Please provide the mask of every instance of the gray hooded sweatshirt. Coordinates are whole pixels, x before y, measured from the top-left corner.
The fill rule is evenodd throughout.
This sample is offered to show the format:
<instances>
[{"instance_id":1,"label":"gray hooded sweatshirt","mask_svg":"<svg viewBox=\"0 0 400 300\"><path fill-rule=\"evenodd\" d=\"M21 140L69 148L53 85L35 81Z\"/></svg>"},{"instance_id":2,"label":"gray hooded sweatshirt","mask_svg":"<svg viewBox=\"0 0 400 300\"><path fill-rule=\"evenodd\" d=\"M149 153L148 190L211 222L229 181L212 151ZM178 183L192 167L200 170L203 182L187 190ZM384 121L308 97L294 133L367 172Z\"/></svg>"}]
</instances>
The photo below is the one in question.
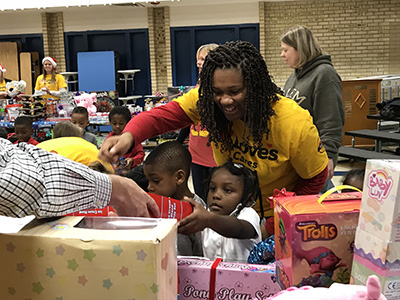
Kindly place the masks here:
<instances>
[{"instance_id":1,"label":"gray hooded sweatshirt","mask_svg":"<svg viewBox=\"0 0 400 300\"><path fill-rule=\"evenodd\" d=\"M302 107L308 110L313 118L313 121L317 128L322 142L326 150L328 157L333 159L334 165L336 165L338 154L338 150L341 144L343 133L343 127L345 119L342 98L342 87L341 78L333 67L330 55L320 55L305 64L301 69L297 69L290 75L285 84L284 89L285 96L294 100Z\"/></svg>"}]
</instances>

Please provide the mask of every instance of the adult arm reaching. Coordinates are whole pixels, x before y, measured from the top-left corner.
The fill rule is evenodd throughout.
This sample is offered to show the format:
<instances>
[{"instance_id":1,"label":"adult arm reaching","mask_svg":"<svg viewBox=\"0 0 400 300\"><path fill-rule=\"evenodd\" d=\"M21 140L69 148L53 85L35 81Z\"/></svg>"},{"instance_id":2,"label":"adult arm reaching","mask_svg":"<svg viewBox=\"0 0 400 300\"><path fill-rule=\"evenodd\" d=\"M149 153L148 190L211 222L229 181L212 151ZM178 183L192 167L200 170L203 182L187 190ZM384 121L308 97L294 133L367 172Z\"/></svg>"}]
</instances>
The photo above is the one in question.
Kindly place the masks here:
<instances>
[{"instance_id":1,"label":"adult arm reaching","mask_svg":"<svg viewBox=\"0 0 400 300\"><path fill-rule=\"evenodd\" d=\"M148 138L150 138L167 132L185 127L193 123L193 122L177 102L171 101L165 105L143 112L131 119L125 128L122 134L118 136L113 136L106 139L103 144L99 152L99 159L113 163L117 162L120 157L127 153L130 149ZM184 98L198 98L198 89L193 89L181 97Z\"/></svg>"},{"instance_id":2,"label":"adult arm reaching","mask_svg":"<svg viewBox=\"0 0 400 300\"><path fill-rule=\"evenodd\" d=\"M147 217L151 214L159 217L159 210L153 199L131 180L113 175L107 175L94 171L83 165L28 144L22 143L15 145L4 139L0 139L0 215L16 217L22 217L30 214L34 214L39 217L59 216L81 210L92 208L102 208L107 205L111 205L120 216L130 216Z\"/></svg>"}]
</instances>

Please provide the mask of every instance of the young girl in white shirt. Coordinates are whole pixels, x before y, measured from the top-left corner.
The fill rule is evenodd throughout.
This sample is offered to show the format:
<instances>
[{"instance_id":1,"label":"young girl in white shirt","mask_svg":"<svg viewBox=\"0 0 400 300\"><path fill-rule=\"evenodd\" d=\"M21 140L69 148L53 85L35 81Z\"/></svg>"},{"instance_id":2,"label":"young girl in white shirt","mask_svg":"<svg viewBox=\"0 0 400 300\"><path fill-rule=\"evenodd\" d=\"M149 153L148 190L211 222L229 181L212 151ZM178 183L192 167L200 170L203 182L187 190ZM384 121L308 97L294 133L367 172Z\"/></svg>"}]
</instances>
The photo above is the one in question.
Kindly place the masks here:
<instances>
[{"instance_id":1,"label":"young girl in white shirt","mask_svg":"<svg viewBox=\"0 0 400 300\"><path fill-rule=\"evenodd\" d=\"M179 233L187 234L191 234L198 231L202 231L203 252L205 257L212 260L220 256L224 261L239 262L246 262L250 252L255 244L261 241L260 223L260 219L257 213L252 207L260 194L257 176L255 172L238 163L233 163L230 158L226 163L219 167L214 168L206 184L207 191L207 203L208 209L206 209L191 199L188 198L184 199L191 203L194 209L192 214L180 221L179 228Z\"/></svg>"}]
</instances>

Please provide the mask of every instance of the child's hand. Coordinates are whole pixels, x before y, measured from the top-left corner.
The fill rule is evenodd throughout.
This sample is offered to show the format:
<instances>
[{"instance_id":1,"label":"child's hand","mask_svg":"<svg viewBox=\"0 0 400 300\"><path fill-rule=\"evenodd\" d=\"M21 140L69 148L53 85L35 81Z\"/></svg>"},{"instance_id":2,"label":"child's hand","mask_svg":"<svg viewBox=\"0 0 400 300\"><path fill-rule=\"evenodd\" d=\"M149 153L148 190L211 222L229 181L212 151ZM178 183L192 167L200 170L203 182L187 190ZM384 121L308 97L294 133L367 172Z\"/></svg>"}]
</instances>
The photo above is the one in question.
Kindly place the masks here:
<instances>
[{"instance_id":1,"label":"child's hand","mask_svg":"<svg viewBox=\"0 0 400 300\"><path fill-rule=\"evenodd\" d=\"M133 164L134 164L134 160L131 158L126 158L125 160L125 164L124 169L128 171L129 170L131 169Z\"/></svg>"},{"instance_id":2,"label":"child's hand","mask_svg":"<svg viewBox=\"0 0 400 300\"><path fill-rule=\"evenodd\" d=\"M179 222L178 233L187 235L195 233L201 231L207 227L208 221L211 215L211 213L205 209L202 205L190 198L184 196L184 201L188 202L192 205L193 209L193 213L188 216Z\"/></svg>"}]
</instances>

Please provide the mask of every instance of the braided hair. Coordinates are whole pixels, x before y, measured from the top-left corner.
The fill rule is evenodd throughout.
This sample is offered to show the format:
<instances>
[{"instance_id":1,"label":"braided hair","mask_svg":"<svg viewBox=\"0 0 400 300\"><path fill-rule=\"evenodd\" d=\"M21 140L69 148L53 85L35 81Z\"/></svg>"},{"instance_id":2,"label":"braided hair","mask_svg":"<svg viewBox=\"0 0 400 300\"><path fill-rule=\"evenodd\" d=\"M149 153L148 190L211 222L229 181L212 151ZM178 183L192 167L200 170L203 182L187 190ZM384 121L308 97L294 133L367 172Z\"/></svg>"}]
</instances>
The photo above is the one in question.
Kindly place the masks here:
<instances>
[{"instance_id":1,"label":"braided hair","mask_svg":"<svg viewBox=\"0 0 400 300\"><path fill-rule=\"evenodd\" d=\"M200 75L199 100L197 106L201 119L202 127L207 129L209 133L209 143L214 142L217 148L221 147L221 152L230 151L233 149L233 143L231 139L233 123L225 118L223 113L214 102L213 87L213 76L216 69L226 69L235 68L241 71L243 78L243 83L246 88L244 122L249 130L248 134L242 132L245 146L250 146L250 139L249 134L253 140L255 149L261 148L264 135L268 138L269 132L268 123L271 116L275 114L271 104L279 99L277 94L282 92L272 81L265 62L259 51L251 43L243 41L237 41L226 43L209 52L205 60L202 71Z\"/></svg>"},{"instance_id":2,"label":"braided hair","mask_svg":"<svg viewBox=\"0 0 400 300\"><path fill-rule=\"evenodd\" d=\"M224 169L228 170L232 175L239 177L243 184L243 192L242 197L236 209L235 214L236 216L245 206L253 206L257 199L261 199L261 190L260 192L258 177L256 172L251 170L242 164L238 163L234 163L230 157L224 164L218 167L213 168L208 178L205 183L206 192L208 193L211 180L214 174L217 170Z\"/></svg>"}]
</instances>

